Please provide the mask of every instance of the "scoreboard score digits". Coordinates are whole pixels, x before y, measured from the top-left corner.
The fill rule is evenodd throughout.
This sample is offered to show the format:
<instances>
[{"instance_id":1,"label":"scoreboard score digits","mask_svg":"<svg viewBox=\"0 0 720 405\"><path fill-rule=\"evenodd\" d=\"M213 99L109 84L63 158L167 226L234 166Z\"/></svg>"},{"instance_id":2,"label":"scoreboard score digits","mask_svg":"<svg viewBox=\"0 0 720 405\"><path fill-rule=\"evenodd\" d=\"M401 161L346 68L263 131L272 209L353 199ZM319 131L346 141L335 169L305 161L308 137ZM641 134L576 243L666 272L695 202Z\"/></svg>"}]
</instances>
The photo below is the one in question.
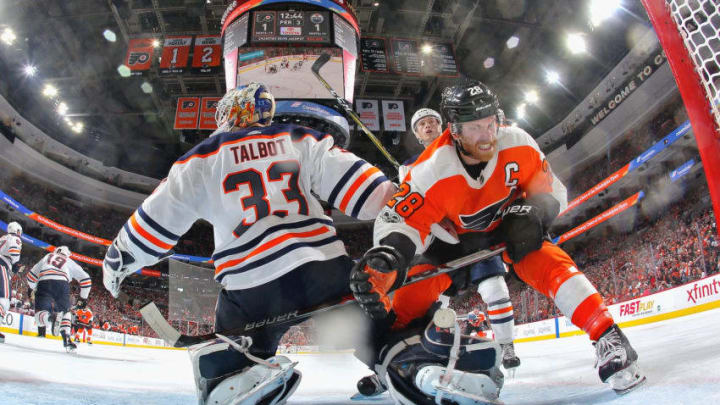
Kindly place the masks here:
<instances>
[{"instance_id":1,"label":"scoreboard score digits","mask_svg":"<svg viewBox=\"0 0 720 405\"><path fill-rule=\"evenodd\" d=\"M284 11L264 10L253 12L253 23L251 41L255 43L273 43L282 42L305 43L316 43L321 44L330 43L330 16L328 11Z\"/></svg>"}]
</instances>

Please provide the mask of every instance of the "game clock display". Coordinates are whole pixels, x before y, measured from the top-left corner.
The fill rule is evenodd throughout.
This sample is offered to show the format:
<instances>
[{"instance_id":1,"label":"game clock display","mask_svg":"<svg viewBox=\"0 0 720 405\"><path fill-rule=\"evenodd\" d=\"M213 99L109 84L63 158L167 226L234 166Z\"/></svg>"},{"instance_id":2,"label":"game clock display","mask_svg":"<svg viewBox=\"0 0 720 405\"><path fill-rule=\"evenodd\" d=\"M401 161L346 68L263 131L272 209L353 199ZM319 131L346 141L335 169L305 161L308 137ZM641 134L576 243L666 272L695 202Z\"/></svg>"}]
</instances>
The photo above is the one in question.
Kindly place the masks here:
<instances>
[{"instance_id":1,"label":"game clock display","mask_svg":"<svg viewBox=\"0 0 720 405\"><path fill-rule=\"evenodd\" d=\"M321 44L330 43L330 16L328 11L283 11L265 10L253 12L253 23L251 33L251 41L255 43L265 43L269 42L316 43Z\"/></svg>"}]
</instances>

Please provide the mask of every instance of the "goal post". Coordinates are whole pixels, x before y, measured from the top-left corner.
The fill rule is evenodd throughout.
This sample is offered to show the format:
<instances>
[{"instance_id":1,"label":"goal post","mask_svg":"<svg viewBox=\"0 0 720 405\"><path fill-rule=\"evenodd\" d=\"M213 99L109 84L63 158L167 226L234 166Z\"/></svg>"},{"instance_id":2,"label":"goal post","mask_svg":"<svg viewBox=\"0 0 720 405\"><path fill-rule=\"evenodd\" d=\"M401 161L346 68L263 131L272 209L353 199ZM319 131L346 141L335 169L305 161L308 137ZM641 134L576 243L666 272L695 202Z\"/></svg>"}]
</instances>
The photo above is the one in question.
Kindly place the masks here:
<instances>
[{"instance_id":1,"label":"goal post","mask_svg":"<svg viewBox=\"0 0 720 405\"><path fill-rule=\"evenodd\" d=\"M716 220L720 220L720 22L720 6L716 0L642 0L670 65L688 114L696 140L705 173Z\"/></svg>"}]
</instances>

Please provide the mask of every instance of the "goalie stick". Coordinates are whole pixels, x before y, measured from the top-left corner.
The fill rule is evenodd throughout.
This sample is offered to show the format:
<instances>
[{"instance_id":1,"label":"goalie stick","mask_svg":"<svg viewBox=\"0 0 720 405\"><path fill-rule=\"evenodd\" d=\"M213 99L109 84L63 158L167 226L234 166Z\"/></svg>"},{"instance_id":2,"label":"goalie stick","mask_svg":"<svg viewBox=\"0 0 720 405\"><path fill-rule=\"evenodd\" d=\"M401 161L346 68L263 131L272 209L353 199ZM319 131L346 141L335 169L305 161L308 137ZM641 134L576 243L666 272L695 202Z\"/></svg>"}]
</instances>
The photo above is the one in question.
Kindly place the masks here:
<instances>
[{"instance_id":1,"label":"goalie stick","mask_svg":"<svg viewBox=\"0 0 720 405\"><path fill-rule=\"evenodd\" d=\"M216 334L221 334L227 336L240 336L248 331L269 325L277 325L296 320L308 318L330 310L341 308L355 302L354 297L346 296L311 307L282 314L259 321L249 322L243 326L229 330L194 336L182 334L170 325L153 302L148 303L140 309L142 316L155 332L172 347L186 347L201 343L216 338ZM502 245L498 245L451 261L416 275L407 278L401 288L438 275L451 272L468 265L473 264L502 253L506 248Z\"/></svg>"},{"instance_id":2,"label":"goalie stick","mask_svg":"<svg viewBox=\"0 0 720 405\"><path fill-rule=\"evenodd\" d=\"M331 59L331 55L328 53L322 53L310 68L315 76L321 83L335 98L337 102L341 105L344 110L367 136L381 152L393 166L397 169L400 165L386 149L379 140L362 122L358 116L353 110L350 104L336 92L328 82L320 75L319 70Z\"/></svg>"}]
</instances>

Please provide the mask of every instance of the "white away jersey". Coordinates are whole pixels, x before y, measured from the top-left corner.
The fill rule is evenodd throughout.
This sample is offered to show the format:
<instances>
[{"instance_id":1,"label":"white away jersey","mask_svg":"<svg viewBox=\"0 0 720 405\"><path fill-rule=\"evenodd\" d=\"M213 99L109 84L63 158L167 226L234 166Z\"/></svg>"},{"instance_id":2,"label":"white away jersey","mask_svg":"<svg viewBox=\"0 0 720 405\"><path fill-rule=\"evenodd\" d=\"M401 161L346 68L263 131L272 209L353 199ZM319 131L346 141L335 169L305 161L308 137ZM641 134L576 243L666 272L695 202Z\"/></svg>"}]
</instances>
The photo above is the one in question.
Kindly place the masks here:
<instances>
[{"instance_id":1,"label":"white away jersey","mask_svg":"<svg viewBox=\"0 0 720 405\"><path fill-rule=\"evenodd\" d=\"M27 282L31 289L35 289L38 282L45 280L61 280L69 283L73 279L77 280L81 288L80 295L84 300L88 297L92 284L90 277L73 259L65 256L53 253L49 253L44 257L27 273Z\"/></svg>"},{"instance_id":2,"label":"white away jersey","mask_svg":"<svg viewBox=\"0 0 720 405\"><path fill-rule=\"evenodd\" d=\"M22 243L21 238L13 234L7 234L0 237L0 258L8 268L8 269L12 268L12 265L19 261L22 247Z\"/></svg>"},{"instance_id":3,"label":"white away jersey","mask_svg":"<svg viewBox=\"0 0 720 405\"><path fill-rule=\"evenodd\" d=\"M141 205L124 226L119 235L138 262L133 265L144 266L157 262L157 258L169 250L197 219L205 219L214 226L215 251L212 258L216 269L215 278L227 289L245 289L260 285L277 278L306 262L327 260L346 254L343 243L337 237L331 219L325 215L316 196L349 215L364 220L374 219L396 188L381 171L349 152L334 146L332 137L307 128L294 125L279 124L214 135L195 147L174 164L167 178Z\"/></svg>"}]
</instances>

